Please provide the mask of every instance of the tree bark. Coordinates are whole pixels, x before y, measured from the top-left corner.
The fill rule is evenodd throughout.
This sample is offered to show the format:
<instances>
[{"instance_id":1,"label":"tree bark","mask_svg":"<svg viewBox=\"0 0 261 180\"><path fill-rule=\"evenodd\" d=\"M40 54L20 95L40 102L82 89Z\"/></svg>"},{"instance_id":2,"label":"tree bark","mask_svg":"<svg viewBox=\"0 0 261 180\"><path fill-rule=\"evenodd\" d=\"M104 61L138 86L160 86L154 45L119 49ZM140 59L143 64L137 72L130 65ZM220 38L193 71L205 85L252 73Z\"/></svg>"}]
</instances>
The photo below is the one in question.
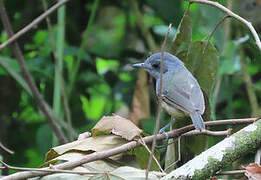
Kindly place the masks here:
<instances>
[{"instance_id":1,"label":"tree bark","mask_svg":"<svg viewBox=\"0 0 261 180\"><path fill-rule=\"evenodd\" d=\"M176 169L161 179L162 180L172 179L177 180L190 180L188 179L198 180L207 179L212 176L218 171L224 167L230 164L236 160L250 152L255 152L256 149L260 147L261 143L261 119L252 124L235 133L229 137L226 138L222 141L218 143L194 158L182 166Z\"/></svg>"}]
</instances>

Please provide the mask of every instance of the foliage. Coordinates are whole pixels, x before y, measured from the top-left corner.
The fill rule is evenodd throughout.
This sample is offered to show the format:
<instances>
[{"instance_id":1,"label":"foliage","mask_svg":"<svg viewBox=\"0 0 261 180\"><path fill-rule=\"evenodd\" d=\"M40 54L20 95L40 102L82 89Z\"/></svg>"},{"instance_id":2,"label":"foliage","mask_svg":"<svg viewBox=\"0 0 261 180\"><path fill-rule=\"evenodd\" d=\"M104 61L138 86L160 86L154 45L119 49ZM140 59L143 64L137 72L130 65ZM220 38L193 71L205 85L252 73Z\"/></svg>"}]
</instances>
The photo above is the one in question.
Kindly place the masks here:
<instances>
[{"instance_id":1,"label":"foliage","mask_svg":"<svg viewBox=\"0 0 261 180\"><path fill-rule=\"evenodd\" d=\"M59 123L68 138L67 122L68 114L64 105L67 99L69 103L70 117L72 121L72 127L77 134L90 130L102 116L118 112L126 118L132 110L133 95L136 87L137 73L131 69L130 64L144 60L151 50L148 42L137 22L138 20L128 1L115 1L95 0L93 1L73 1L68 3L65 8L50 16L51 26L49 27L43 22L19 39L19 44L22 48L27 67L30 71L43 97L61 120ZM169 0L161 1L146 0L138 2L145 28L147 27L158 47L157 51L159 51L169 23L173 23L173 29L169 38L176 41L169 41L168 50L179 57L196 77L210 102L211 116L208 120L248 117L254 115L249 92L253 90L257 103L261 96L260 61L261 55L247 29L235 22L230 26L230 35L225 37L226 29L218 27L208 43L209 35L223 15L221 11L213 7L197 4L188 5L186 1L173 1ZM1 155L7 163L23 166L38 166L43 163L44 154L55 145L58 144L50 126L43 115L39 110L28 86L24 80L17 62L14 58L11 46L1 50L0 63L0 81L2 85L0 89L0 140L16 152L15 155ZM31 1L23 1L13 0L12 3L5 1L6 8L14 30L17 31L44 11L42 6L35 7ZM152 134L155 122L156 103L154 93L150 93L150 107L146 105L146 113L143 117L152 112L150 117L137 123L141 125L145 132ZM0 43L4 42L9 38L1 25L0 28ZM208 138L206 143L210 146L221 140L218 138ZM246 73L252 81L250 89L245 78ZM198 151L190 147L191 153L185 152L191 156ZM164 113L162 117L164 123L170 120ZM194 138L186 146L195 145ZM44 0L50 7L52 2ZM201 149L205 148L205 143L201 143ZM123 107L127 107L127 112L123 112ZM245 63L247 71L242 70ZM226 1L218 1L224 5ZM220 130L219 126L213 129Z\"/></svg>"}]
</instances>

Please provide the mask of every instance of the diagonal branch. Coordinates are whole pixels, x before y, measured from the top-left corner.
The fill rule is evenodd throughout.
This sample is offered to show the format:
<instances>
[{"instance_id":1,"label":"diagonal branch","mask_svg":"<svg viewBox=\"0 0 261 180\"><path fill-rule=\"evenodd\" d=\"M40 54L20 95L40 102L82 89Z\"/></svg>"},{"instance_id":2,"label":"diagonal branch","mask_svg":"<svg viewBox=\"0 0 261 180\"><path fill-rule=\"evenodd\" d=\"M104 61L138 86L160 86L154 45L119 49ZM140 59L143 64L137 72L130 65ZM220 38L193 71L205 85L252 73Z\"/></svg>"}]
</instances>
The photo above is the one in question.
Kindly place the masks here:
<instances>
[{"instance_id":1,"label":"diagonal branch","mask_svg":"<svg viewBox=\"0 0 261 180\"><path fill-rule=\"evenodd\" d=\"M190 3L198 3L210 5L216 7L224 12L228 15L236 19L246 25L251 32L256 42L256 44L260 50L261 52L261 42L258 35L256 31L251 23L240 16L234 13L229 9L225 7L217 2L206 0L189 0Z\"/></svg>"},{"instance_id":2,"label":"diagonal branch","mask_svg":"<svg viewBox=\"0 0 261 180\"><path fill-rule=\"evenodd\" d=\"M118 154L132 149L142 145L137 141L131 141L121 146L104 151L96 152L87 155L79 159L63 163L56 165L52 166L56 169L67 169L79 166L79 165L94 161L99 160ZM225 125L229 125L243 124L252 123L258 120L260 118L248 118L244 119L235 119L225 120L211 121L205 122L206 127L207 126ZM51 173L49 172L43 172L30 171L26 172L19 172L2 178L1 180L8 180L25 179L33 177L42 176L49 174ZM194 129L194 125L190 125L182 128L176 129L167 133L169 138L177 138L183 134L190 131ZM148 136L143 138L144 142L147 144L152 142L154 137L154 135L150 136ZM157 140L162 140L166 138L163 134L159 134L155 136ZM42 168L45 169L49 169L47 168Z\"/></svg>"},{"instance_id":3,"label":"diagonal branch","mask_svg":"<svg viewBox=\"0 0 261 180\"><path fill-rule=\"evenodd\" d=\"M193 179L207 179L214 175L223 167L225 167L241 157L247 154L256 150L261 144L261 121L256 121L256 122L244 128L223 140L202 153L186 163L180 167L174 170L166 176L160 180L166 180L171 179L173 180L184 179L188 180Z\"/></svg>"},{"instance_id":4,"label":"diagonal branch","mask_svg":"<svg viewBox=\"0 0 261 180\"><path fill-rule=\"evenodd\" d=\"M41 110L52 127L56 135L61 143L66 143L67 141L63 133L56 123L46 106L47 103L43 100L39 91L29 71L26 66L24 58L21 50L17 42L16 41L13 45L13 51L16 58L18 62L20 68L29 87L31 91L33 96L38 104L40 110ZM3 2L3 0L0 0L0 14L3 25L9 37L13 36L13 31L8 18Z\"/></svg>"},{"instance_id":5,"label":"diagonal branch","mask_svg":"<svg viewBox=\"0 0 261 180\"><path fill-rule=\"evenodd\" d=\"M56 9L60 7L64 4L70 0L63 0L57 3L46 11L41 15L38 17L25 27L15 34L13 36L13 32L9 39L2 44L0 46L0 50L1 50L8 45L16 40L24 34L30 30L39 23L52 13L55 12Z\"/></svg>"}]
</instances>

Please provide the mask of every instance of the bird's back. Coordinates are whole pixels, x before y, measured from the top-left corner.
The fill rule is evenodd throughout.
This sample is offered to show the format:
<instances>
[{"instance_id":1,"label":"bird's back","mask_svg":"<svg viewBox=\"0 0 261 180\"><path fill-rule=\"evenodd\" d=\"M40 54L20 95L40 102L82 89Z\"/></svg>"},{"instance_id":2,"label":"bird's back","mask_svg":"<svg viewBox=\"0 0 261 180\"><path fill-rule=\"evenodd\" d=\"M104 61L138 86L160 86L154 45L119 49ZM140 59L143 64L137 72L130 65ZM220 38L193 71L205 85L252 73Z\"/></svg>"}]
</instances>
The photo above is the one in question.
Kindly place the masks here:
<instances>
[{"instance_id":1,"label":"bird's back","mask_svg":"<svg viewBox=\"0 0 261 180\"><path fill-rule=\"evenodd\" d=\"M170 71L164 73L162 78L163 80L163 86L162 90L163 100L165 99L165 103L169 104L187 113L200 112L198 113L203 114L204 112L205 107L203 94L197 81L189 71L183 66L183 68L180 68L179 71L174 72ZM159 78L156 83L156 89L157 95L159 92ZM166 108L165 109L168 111Z\"/></svg>"}]
</instances>

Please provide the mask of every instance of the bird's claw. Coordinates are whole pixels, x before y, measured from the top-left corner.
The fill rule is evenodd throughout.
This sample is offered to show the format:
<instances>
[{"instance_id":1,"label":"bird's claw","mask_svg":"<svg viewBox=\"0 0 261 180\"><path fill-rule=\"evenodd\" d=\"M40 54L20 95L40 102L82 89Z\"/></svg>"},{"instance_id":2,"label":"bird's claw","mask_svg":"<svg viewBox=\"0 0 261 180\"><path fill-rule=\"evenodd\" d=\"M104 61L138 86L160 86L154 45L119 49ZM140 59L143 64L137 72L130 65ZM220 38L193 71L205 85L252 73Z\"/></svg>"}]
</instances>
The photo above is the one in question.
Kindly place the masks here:
<instances>
[{"instance_id":1,"label":"bird's claw","mask_svg":"<svg viewBox=\"0 0 261 180\"><path fill-rule=\"evenodd\" d=\"M166 140L168 140L168 134L165 132L165 128L161 128L163 129L160 129L158 133L161 134L163 134L164 135Z\"/></svg>"}]
</instances>

